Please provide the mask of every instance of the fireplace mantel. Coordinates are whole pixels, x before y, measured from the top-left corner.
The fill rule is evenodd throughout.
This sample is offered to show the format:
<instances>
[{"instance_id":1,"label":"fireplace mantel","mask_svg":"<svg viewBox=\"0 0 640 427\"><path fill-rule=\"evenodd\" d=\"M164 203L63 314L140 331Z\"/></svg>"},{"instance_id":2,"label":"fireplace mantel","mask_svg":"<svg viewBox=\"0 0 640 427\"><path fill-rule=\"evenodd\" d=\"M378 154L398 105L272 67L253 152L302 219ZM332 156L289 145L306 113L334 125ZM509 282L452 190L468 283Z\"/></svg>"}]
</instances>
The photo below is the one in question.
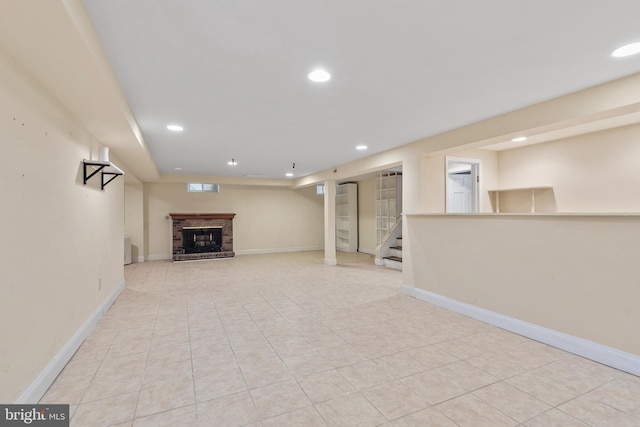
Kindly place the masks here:
<instances>
[{"instance_id":1,"label":"fireplace mantel","mask_svg":"<svg viewBox=\"0 0 640 427\"><path fill-rule=\"evenodd\" d=\"M233 219L236 214L234 213L170 213L171 218L175 220L194 219Z\"/></svg>"},{"instance_id":2,"label":"fireplace mantel","mask_svg":"<svg viewBox=\"0 0 640 427\"><path fill-rule=\"evenodd\" d=\"M236 213L169 213L172 220L172 226L173 244L172 257L174 261L205 259L233 257L235 254L233 250L233 219ZM215 252L206 252L192 253L193 249L191 244L188 247L184 245L184 232L195 228L200 229L217 228L221 229L221 236L222 240L219 245L213 245L209 247ZM195 243L196 236L193 237Z\"/></svg>"}]
</instances>

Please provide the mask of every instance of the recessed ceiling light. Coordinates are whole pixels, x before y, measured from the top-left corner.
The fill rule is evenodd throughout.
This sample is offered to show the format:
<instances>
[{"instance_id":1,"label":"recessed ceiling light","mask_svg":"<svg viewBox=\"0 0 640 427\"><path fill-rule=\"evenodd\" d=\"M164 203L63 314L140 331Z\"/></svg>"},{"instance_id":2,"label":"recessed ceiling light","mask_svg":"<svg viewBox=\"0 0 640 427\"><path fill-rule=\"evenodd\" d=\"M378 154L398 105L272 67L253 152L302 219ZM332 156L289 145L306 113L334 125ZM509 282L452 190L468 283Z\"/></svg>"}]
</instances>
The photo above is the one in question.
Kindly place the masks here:
<instances>
[{"instance_id":1,"label":"recessed ceiling light","mask_svg":"<svg viewBox=\"0 0 640 427\"><path fill-rule=\"evenodd\" d=\"M512 142L522 142L527 140L527 137L523 136L519 137L517 137L512 139Z\"/></svg>"},{"instance_id":2,"label":"recessed ceiling light","mask_svg":"<svg viewBox=\"0 0 640 427\"><path fill-rule=\"evenodd\" d=\"M182 170L182 167L175 167L174 170Z\"/></svg>"},{"instance_id":3,"label":"recessed ceiling light","mask_svg":"<svg viewBox=\"0 0 640 427\"><path fill-rule=\"evenodd\" d=\"M365 145L359 145L355 147L357 148L355 149L360 150L365 150L369 147Z\"/></svg>"},{"instance_id":4,"label":"recessed ceiling light","mask_svg":"<svg viewBox=\"0 0 640 427\"><path fill-rule=\"evenodd\" d=\"M234 160L236 159L231 159L227 164L231 166L236 166L239 164Z\"/></svg>"},{"instance_id":5,"label":"recessed ceiling light","mask_svg":"<svg viewBox=\"0 0 640 427\"><path fill-rule=\"evenodd\" d=\"M617 49L612 52L611 56L616 57L625 57L633 55L640 53L640 42L634 42L621 47Z\"/></svg>"},{"instance_id":6,"label":"recessed ceiling light","mask_svg":"<svg viewBox=\"0 0 640 427\"><path fill-rule=\"evenodd\" d=\"M179 125L175 124L171 124L167 126L167 129L175 132L179 132L183 131L183 127Z\"/></svg>"},{"instance_id":7,"label":"recessed ceiling light","mask_svg":"<svg viewBox=\"0 0 640 427\"><path fill-rule=\"evenodd\" d=\"M324 82L328 81L331 77L330 73L324 70L318 69L308 74L308 78L313 81L316 82Z\"/></svg>"},{"instance_id":8,"label":"recessed ceiling light","mask_svg":"<svg viewBox=\"0 0 640 427\"><path fill-rule=\"evenodd\" d=\"M287 172L286 175L288 177L293 177L294 174L291 172Z\"/></svg>"}]
</instances>

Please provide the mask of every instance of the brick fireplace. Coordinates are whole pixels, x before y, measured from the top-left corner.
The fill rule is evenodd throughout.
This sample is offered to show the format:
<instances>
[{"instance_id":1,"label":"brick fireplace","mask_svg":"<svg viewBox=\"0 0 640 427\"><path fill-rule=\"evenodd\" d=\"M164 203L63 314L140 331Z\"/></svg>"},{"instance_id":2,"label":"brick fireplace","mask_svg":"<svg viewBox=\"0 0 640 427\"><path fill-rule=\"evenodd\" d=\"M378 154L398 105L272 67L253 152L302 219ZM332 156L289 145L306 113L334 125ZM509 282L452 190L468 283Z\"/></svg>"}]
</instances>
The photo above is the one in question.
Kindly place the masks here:
<instances>
[{"instance_id":1,"label":"brick fireplace","mask_svg":"<svg viewBox=\"0 0 640 427\"><path fill-rule=\"evenodd\" d=\"M233 257L235 254L233 250L233 219L236 214L228 213L171 213L173 244L172 257L173 261L208 259Z\"/></svg>"}]
</instances>

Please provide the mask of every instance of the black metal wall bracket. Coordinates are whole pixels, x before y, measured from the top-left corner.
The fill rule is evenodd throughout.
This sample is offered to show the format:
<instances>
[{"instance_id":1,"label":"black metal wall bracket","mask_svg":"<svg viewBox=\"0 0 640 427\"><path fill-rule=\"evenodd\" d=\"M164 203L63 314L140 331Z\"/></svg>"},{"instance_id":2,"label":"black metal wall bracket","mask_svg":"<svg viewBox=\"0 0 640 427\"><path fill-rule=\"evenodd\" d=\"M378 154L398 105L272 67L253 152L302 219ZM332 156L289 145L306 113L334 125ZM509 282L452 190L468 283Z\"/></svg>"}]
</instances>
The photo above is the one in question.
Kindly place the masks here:
<instances>
[{"instance_id":1,"label":"black metal wall bracket","mask_svg":"<svg viewBox=\"0 0 640 427\"><path fill-rule=\"evenodd\" d=\"M101 189L104 190L104 187L112 181L119 176L124 174L122 172L112 171L107 171L103 170L101 174L102 180L101 185ZM109 179L105 181L105 176L108 175L111 177Z\"/></svg>"},{"instance_id":2,"label":"black metal wall bracket","mask_svg":"<svg viewBox=\"0 0 640 427\"><path fill-rule=\"evenodd\" d=\"M105 161L91 160L83 160L83 184L86 185L89 179L90 179L98 173L101 173L101 189L104 190L105 186L115 179L117 177L124 174L118 168L112 167L110 162ZM110 176L110 178L105 181L105 175ZM91 173L88 168L92 168L94 169ZM105 168L110 168L109 170L105 170Z\"/></svg>"}]
</instances>

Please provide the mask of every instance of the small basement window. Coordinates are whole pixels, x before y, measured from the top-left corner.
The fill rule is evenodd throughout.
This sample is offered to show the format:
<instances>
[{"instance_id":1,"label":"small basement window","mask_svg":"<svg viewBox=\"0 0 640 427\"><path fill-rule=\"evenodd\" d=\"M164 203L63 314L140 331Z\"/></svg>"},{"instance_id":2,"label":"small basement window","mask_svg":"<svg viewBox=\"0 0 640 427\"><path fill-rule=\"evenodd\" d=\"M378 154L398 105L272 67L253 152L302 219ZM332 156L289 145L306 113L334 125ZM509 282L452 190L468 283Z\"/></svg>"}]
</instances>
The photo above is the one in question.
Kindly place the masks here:
<instances>
[{"instance_id":1,"label":"small basement window","mask_svg":"<svg viewBox=\"0 0 640 427\"><path fill-rule=\"evenodd\" d=\"M211 192L216 193L220 192L220 188L219 184L197 183L189 183L188 182L187 187L188 192Z\"/></svg>"}]
</instances>

